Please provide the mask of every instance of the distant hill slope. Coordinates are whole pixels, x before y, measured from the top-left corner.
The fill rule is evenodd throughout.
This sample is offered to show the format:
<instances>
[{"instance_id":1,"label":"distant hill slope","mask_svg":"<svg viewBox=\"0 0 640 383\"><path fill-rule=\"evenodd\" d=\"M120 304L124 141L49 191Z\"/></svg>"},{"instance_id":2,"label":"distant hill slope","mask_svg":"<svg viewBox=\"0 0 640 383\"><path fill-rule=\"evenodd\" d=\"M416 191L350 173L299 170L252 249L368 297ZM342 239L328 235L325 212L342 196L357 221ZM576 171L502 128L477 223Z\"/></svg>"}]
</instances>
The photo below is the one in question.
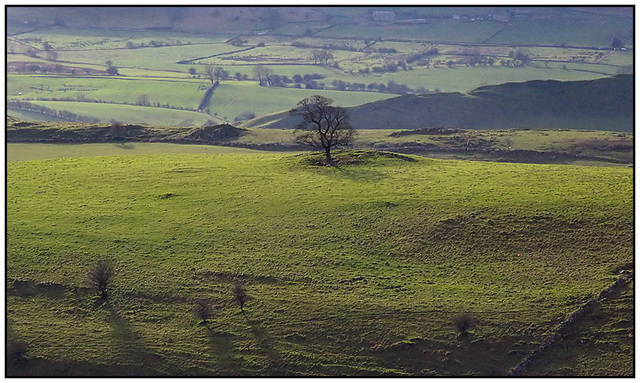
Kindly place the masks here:
<instances>
[{"instance_id":1,"label":"distant hill slope","mask_svg":"<svg viewBox=\"0 0 640 383\"><path fill-rule=\"evenodd\" d=\"M467 94L447 93L420 95L407 95L348 108L353 126L358 129L415 129L427 127L447 127L471 129L509 129L513 128L546 129L591 129L629 132L633 130L633 75L620 75L613 77L594 80L565 82L549 80L533 81L481 87ZM286 112L267 117L263 116L243 124L244 127L260 126L274 128L290 128L296 126L296 120Z\"/></svg>"}]
</instances>

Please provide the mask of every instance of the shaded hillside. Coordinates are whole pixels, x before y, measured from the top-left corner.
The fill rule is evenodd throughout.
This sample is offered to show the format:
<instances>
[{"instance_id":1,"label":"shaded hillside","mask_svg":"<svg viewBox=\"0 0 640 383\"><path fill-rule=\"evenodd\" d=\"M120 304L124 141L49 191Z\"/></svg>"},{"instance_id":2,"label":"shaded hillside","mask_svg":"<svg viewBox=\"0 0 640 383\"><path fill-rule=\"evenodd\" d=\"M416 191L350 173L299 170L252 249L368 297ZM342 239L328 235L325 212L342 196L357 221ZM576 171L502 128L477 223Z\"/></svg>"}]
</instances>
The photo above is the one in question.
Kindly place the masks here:
<instances>
[{"instance_id":1,"label":"shaded hillside","mask_svg":"<svg viewBox=\"0 0 640 383\"><path fill-rule=\"evenodd\" d=\"M195 33L248 33L255 29L271 29L284 22L300 22L310 20L321 20L327 17L321 9L316 8L284 7L279 8L267 7L177 7L173 6L155 7L120 7L105 6L101 7L10 7L7 14L8 35L18 34L25 31L44 27L57 26L75 28L101 28L123 30L177 31Z\"/></svg>"},{"instance_id":2,"label":"shaded hillside","mask_svg":"<svg viewBox=\"0 0 640 383\"><path fill-rule=\"evenodd\" d=\"M629 74L595 80L563 82L550 80L515 83L481 87L467 94L447 93L420 95L407 95L350 108L351 122L356 129L387 129L391 128L416 129L427 127L448 127L470 129L587 129L618 131L633 131L633 76ZM273 128L292 128L296 122L287 112L272 116L269 123L263 119L248 122L245 126L261 126Z\"/></svg>"}]
</instances>

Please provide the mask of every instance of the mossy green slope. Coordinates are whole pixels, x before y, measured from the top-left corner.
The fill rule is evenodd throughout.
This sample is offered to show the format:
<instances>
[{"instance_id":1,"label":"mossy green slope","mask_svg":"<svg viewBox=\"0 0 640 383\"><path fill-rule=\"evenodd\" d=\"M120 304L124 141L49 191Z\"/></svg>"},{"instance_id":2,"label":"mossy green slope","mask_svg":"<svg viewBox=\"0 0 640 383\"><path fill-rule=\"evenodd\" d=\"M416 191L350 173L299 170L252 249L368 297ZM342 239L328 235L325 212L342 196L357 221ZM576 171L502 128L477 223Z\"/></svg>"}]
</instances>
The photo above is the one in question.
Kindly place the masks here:
<instances>
[{"instance_id":1,"label":"mossy green slope","mask_svg":"<svg viewBox=\"0 0 640 383\"><path fill-rule=\"evenodd\" d=\"M615 280L614 269L633 260L632 169L461 162L418 158L414 160L359 153L363 163L333 168L307 166L304 155L197 154L100 157L7 163L7 316L14 335L28 341L36 370L25 370L27 374L119 373L189 375L376 375L381 374L504 375L521 357L507 352L521 341L533 348L579 305ZM99 256L117 259L118 273L110 303L96 309L85 287L87 270ZM449 318L460 312L472 312L479 323L470 340L457 339ZM208 327L200 326L190 310L196 298L213 297L217 311ZM244 317L230 299L234 279L243 280L251 297Z\"/></svg>"}]
</instances>

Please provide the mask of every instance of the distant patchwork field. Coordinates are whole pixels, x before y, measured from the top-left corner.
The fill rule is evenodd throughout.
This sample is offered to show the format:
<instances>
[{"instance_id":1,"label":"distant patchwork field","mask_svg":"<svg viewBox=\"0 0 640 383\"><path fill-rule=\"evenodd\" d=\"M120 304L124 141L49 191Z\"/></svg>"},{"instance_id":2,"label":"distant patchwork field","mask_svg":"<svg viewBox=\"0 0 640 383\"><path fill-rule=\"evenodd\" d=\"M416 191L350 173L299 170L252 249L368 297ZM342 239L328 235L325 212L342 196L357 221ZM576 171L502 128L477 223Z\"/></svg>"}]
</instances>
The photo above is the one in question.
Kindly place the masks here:
<instances>
[{"instance_id":1,"label":"distant patchwork field","mask_svg":"<svg viewBox=\"0 0 640 383\"><path fill-rule=\"evenodd\" d=\"M200 126L211 123L238 123L250 117L290 110L301 99L316 94L332 97L341 106L354 106L409 93L467 92L485 85L541 79L585 80L633 72L632 18L623 12L587 11L583 9L525 8L507 12L502 8L488 7L475 9L414 7L409 10L398 9L373 16L376 9L284 8L267 10L224 8L213 11L202 8L178 9L168 16L165 9L149 10L135 8L123 15L115 8L101 13L79 9L49 14L45 10L14 7L8 10L9 30L7 42L8 100L19 100L48 108L9 104L9 113L35 119L143 123ZM207 98L203 95L216 81L221 85ZM151 114L148 109L116 106L135 104L155 108ZM124 26L116 29L109 27L111 18ZM215 68L222 71L214 78L206 72ZM154 15L136 19L131 17L147 12ZM92 102L94 106L79 103Z\"/></svg>"}]
</instances>

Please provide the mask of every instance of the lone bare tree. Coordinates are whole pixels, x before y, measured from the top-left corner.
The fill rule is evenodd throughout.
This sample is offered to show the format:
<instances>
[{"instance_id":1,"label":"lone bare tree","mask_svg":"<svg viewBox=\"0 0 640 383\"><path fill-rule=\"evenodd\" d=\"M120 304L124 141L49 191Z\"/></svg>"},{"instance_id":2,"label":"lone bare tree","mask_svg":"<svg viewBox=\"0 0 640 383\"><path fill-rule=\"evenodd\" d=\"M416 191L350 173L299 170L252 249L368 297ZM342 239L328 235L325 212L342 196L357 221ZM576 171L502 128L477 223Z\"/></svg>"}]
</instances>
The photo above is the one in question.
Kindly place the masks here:
<instances>
[{"instance_id":1,"label":"lone bare tree","mask_svg":"<svg viewBox=\"0 0 640 383\"><path fill-rule=\"evenodd\" d=\"M235 302L239 305L242 312L244 312L243 308L249 297L244 286L241 282L237 281L234 286L233 293Z\"/></svg>"},{"instance_id":2,"label":"lone bare tree","mask_svg":"<svg viewBox=\"0 0 640 383\"><path fill-rule=\"evenodd\" d=\"M333 165L333 161L331 155L332 148L339 146L347 146L353 143L357 132L349 123L346 109L340 107L332 106L333 100L319 95L314 95L299 102L298 107L291 111L293 114L301 116L302 120L296 127L294 134L294 142L309 146L315 149L323 150L326 157L327 164Z\"/></svg>"},{"instance_id":3,"label":"lone bare tree","mask_svg":"<svg viewBox=\"0 0 640 383\"><path fill-rule=\"evenodd\" d=\"M192 309L197 318L201 319L201 324L206 324L208 320L213 314L213 303L211 299L197 299L194 306Z\"/></svg>"},{"instance_id":4,"label":"lone bare tree","mask_svg":"<svg viewBox=\"0 0 640 383\"><path fill-rule=\"evenodd\" d=\"M100 298L106 300L108 295L108 289L112 281L115 274L115 269L112 262L104 259L99 259L95 265L90 268L88 275L88 280L92 287L94 287L100 294Z\"/></svg>"},{"instance_id":5,"label":"lone bare tree","mask_svg":"<svg viewBox=\"0 0 640 383\"><path fill-rule=\"evenodd\" d=\"M470 314L464 313L456 316L452 318L452 322L459 334L459 336L465 336L468 332L470 330L474 328L476 324L475 318Z\"/></svg>"}]
</instances>

